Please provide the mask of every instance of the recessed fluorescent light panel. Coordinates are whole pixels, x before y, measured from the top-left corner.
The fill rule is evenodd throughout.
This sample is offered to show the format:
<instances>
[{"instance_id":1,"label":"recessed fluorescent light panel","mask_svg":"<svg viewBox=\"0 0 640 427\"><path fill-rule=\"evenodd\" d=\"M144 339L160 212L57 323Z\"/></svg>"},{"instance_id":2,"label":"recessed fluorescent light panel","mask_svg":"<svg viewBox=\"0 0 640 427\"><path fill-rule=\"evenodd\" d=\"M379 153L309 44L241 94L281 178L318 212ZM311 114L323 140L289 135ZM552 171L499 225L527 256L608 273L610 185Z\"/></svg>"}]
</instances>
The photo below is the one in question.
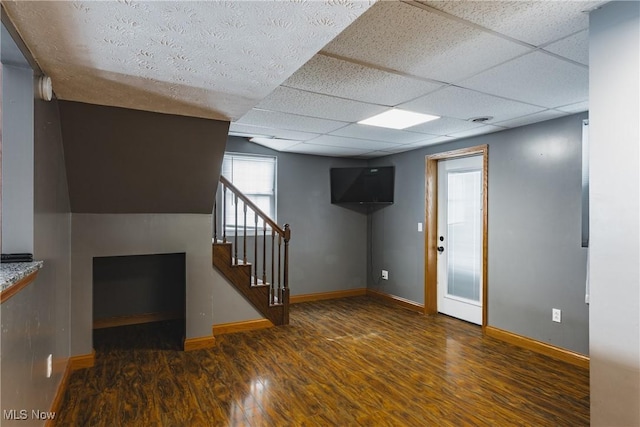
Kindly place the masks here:
<instances>
[{"instance_id":1,"label":"recessed fluorescent light panel","mask_svg":"<svg viewBox=\"0 0 640 427\"><path fill-rule=\"evenodd\" d=\"M441 118L439 116L435 116L398 109L392 109L380 114L379 114L358 122L360 124L375 126L394 129L403 129Z\"/></svg>"}]
</instances>

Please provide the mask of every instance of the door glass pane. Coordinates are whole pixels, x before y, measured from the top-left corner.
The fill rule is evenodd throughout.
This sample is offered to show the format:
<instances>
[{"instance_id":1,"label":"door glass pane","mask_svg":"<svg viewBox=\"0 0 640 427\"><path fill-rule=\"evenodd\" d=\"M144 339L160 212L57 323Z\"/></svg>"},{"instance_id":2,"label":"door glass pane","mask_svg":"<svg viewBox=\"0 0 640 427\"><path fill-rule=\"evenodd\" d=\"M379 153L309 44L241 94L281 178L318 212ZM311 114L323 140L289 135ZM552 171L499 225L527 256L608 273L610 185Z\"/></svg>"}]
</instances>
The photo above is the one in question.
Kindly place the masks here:
<instances>
[{"instance_id":1,"label":"door glass pane","mask_svg":"<svg viewBox=\"0 0 640 427\"><path fill-rule=\"evenodd\" d=\"M470 171L458 171L448 172L447 177L448 188L447 217L447 270L448 274L447 291L449 295L476 301L480 300L482 244L481 215L482 202L481 187L481 170L472 170Z\"/></svg>"}]
</instances>

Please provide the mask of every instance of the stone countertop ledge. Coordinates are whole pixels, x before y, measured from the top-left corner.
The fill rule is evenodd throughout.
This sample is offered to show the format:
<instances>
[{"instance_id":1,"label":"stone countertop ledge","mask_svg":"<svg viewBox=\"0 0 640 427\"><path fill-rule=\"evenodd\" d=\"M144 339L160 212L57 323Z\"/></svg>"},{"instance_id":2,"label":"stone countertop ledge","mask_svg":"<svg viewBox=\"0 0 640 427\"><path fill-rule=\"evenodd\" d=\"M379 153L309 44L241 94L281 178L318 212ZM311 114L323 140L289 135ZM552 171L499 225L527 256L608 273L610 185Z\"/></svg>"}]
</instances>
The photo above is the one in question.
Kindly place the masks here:
<instances>
[{"instance_id":1,"label":"stone countertop ledge","mask_svg":"<svg viewBox=\"0 0 640 427\"><path fill-rule=\"evenodd\" d=\"M0 263L0 293L8 289L30 274L39 270L43 265L43 261L36 261L32 262L8 263Z\"/></svg>"}]
</instances>

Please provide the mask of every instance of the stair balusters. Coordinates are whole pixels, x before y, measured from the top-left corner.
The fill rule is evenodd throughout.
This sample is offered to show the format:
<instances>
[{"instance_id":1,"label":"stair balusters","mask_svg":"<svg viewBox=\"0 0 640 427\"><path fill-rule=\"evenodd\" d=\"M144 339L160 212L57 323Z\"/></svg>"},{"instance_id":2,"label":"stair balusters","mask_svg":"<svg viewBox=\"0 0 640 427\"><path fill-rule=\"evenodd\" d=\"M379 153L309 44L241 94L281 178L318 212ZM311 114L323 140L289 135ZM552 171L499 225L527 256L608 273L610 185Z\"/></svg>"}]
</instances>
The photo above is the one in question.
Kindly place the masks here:
<instances>
[{"instance_id":1,"label":"stair balusters","mask_svg":"<svg viewBox=\"0 0 640 427\"><path fill-rule=\"evenodd\" d=\"M263 303L255 303L253 298L248 298L258 310L269 310L273 307L279 307L276 320L267 313L262 313L276 324L288 324L289 287L288 278L288 248L290 237L290 228L288 224L281 228L247 197L222 175L220 181L222 188L220 199L214 202L214 263L236 287L243 287L242 291L246 293L244 287L248 289L266 286L268 290L267 300ZM226 274L222 265L217 264L221 261L215 257L215 245L229 244L227 240L227 231L233 234L233 249L229 248L233 255L229 261L231 267L249 266L247 283L235 283L243 280L243 275L230 272ZM227 223L228 202L227 191L231 191L232 212L234 224ZM250 210L254 214L253 226L253 234L247 222ZM240 215L238 211L240 202L242 202L242 223L239 224ZM242 243L242 263L239 262L239 247ZM222 242L218 241L219 226L222 230ZM262 272L260 277L259 262L262 262ZM253 254L249 249L253 239ZM270 277L267 266L271 262ZM261 234L259 227L260 221L262 226ZM268 235L267 228L272 229ZM238 238L242 232L242 240ZM262 245L257 241L262 239ZM270 246L266 240L271 240Z\"/></svg>"}]
</instances>

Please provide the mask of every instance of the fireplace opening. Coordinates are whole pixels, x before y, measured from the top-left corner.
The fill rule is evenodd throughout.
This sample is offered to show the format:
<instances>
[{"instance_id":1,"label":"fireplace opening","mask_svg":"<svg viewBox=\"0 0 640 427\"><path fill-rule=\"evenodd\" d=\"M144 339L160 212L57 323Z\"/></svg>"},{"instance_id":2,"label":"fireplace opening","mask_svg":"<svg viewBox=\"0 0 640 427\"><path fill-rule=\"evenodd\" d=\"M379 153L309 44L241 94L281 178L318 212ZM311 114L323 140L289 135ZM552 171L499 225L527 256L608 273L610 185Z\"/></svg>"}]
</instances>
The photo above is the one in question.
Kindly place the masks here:
<instances>
[{"instance_id":1,"label":"fireplace opening","mask_svg":"<svg viewBox=\"0 0 640 427\"><path fill-rule=\"evenodd\" d=\"M94 346L97 350L104 345L113 348L134 348L147 347L173 349L182 349L185 333L186 276L185 253L98 257L93 257L93 314Z\"/></svg>"}]
</instances>

